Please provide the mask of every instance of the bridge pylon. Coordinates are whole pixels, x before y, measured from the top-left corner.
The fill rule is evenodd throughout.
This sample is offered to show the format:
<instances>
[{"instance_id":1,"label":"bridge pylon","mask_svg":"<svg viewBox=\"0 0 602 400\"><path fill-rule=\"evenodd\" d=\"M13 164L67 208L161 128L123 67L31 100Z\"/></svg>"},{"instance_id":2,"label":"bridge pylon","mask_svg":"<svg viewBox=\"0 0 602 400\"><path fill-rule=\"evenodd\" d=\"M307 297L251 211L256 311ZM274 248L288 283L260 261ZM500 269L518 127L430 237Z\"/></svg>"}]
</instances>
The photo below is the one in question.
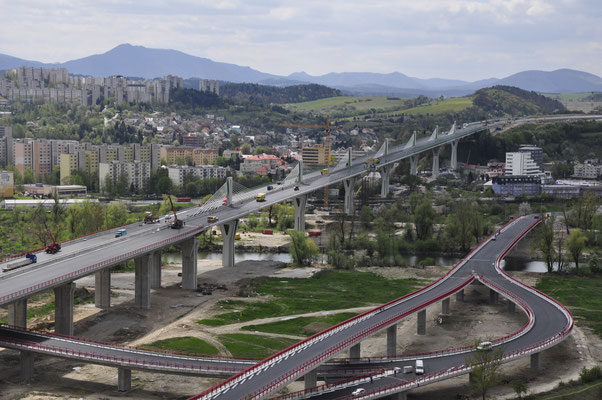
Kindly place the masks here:
<instances>
[{"instance_id":1,"label":"bridge pylon","mask_svg":"<svg viewBox=\"0 0 602 400\"><path fill-rule=\"evenodd\" d=\"M225 267L234 267L235 263L235 238L239 220L236 219L220 225L222 236L223 241L222 264Z\"/></svg>"},{"instance_id":2,"label":"bridge pylon","mask_svg":"<svg viewBox=\"0 0 602 400\"><path fill-rule=\"evenodd\" d=\"M305 231L305 209L307 201L307 195L303 195L294 198L293 201L295 212L294 228L296 231L303 232Z\"/></svg>"}]
</instances>

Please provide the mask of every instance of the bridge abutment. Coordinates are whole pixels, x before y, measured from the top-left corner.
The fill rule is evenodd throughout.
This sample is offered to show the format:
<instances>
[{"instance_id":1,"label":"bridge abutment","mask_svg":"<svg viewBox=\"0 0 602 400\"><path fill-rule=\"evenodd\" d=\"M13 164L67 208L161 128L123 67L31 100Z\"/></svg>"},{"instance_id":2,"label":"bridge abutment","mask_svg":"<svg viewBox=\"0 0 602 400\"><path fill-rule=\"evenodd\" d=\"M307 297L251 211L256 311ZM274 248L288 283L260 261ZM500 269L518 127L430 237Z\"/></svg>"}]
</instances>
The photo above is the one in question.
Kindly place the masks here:
<instances>
[{"instance_id":1,"label":"bridge abutment","mask_svg":"<svg viewBox=\"0 0 602 400\"><path fill-rule=\"evenodd\" d=\"M162 261L161 259L162 253L159 249L150 254L151 260L151 288L154 289L161 288L161 277Z\"/></svg>"},{"instance_id":2,"label":"bridge abutment","mask_svg":"<svg viewBox=\"0 0 602 400\"><path fill-rule=\"evenodd\" d=\"M106 309L110 308L110 302L111 298L110 294L111 286L111 275L110 268L105 268L95 273L95 305L97 308Z\"/></svg>"},{"instance_id":3,"label":"bridge abutment","mask_svg":"<svg viewBox=\"0 0 602 400\"><path fill-rule=\"evenodd\" d=\"M305 211L307 199L307 195L301 195L303 196L295 197L293 200L295 211L294 229L299 232L305 232Z\"/></svg>"},{"instance_id":4,"label":"bridge abutment","mask_svg":"<svg viewBox=\"0 0 602 400\"><path fill-rule=\"evenodd\" d=\"M33 377L34 367L34 353L32 352L21 350L20 353L20 376L22 381L26 382L30 381Z\"/></svg>"},{"instance_id":5,"label":"bridge abutment","mask_svg":"<svg viewBox=\"0 0 602 400\"><path fill-rule=\"evenodd\" d=\"M344 184L345 194L344 210L347 215L353 215L354 209L354 192L355 178L351 178L343 181Z\"/></svg>"},{"instance_id":6,"label":"bridge abutment","mask_svg":"<svg viewBox=\"0 0 602 400\"><path fill-rule=\"evenodd\" d=\"M234 267L235 263L235 237L238 224L238 219L225 223L220 226L223 241L222 264L225 267Z\"/></svg>"},{"instance_id":7,"label":"bridge abutment","mask_svg":"<svg viewBox=\"0 0 602 400\"><path fill-rule=\"evenodd\" d=\"M150 275L150 255L143 255L135 259L135 306L138 308L149 309L151 306L151 298Z\"/></svg>"},{"instance_id":8,"label":"bridge abutment","mask_svg":"<svg viewBox=\"0 0 602 400\"><path fill-rule=\"evenodd\" d=\"M118 391L121 392L126 392L130 391L132 387L131 382L131 369L122 368L118 368Z\"/></svg>"},{"instance_id":9,"label":"bridge abutment","mask_svg":"<svg viewBox=\"0 0 602 400\"><path fill-rule=\"evenodd\" d=\"M74 299L73 297L76 285L72 282L71 282L64 285L54 288L55 300L55 333L71 336L73 336L73 309Z\"/></svg>"},{"instance_id":10,"label":"bridge abutment","mask_svg":"<svg viewBox=\"0 0 602 400\"><path fill-rule=\"evenodd\" d=\"M361 358L361 342L349 348L351 349L350 350L350 358L353 359L357 359Z\"/></svg>"},{"instance_id":11,"label":"bridge abutment","mask_svg":"<svg viewBox=\"0 0 602 400\"><path fill-rule=\"evenodd\" d=\"M195 290L197 287L197 257L199 240L196 236L181 243L182 259L182 289Z\"/></svg>"},{"instance_id":12,"label":"bridge abutment","mask_svg":"<svg viewBox=\"0 0 602 400\"><path fill-rule=\"evenodd\" d=\"M426 310L422 310L417 313L417 334L420 335L425 335L426 333Z\"/></svg>"},{"instance_id":13,"label":"bridge abutment","mask_svg":"<svg viewBox=\"0 0 602 400\"><path fill-rule=\"evenodd\" d=\"M23 328L27 328L27 299L25 298L16 301L8 305L8 325Z\"/></svg>"},{"instance_id":14,"label":"bridge abutment","mask_svg":"<svg viewBox=\"0 0 602 400\"><path fill-rule=\"evenodd\" d=\"M393 165L387 165L382 167L379 171L381 176L381 197L386 198L389 193L389 191L390 175L393 169Z\"/></svg>"},{"instance_id":15,"label":"bridge abutment","mask_svg":"<svg viewBox=\"0 0 602 400\"><path fill-rule=\"evenodd\" d=\"M397 353L397 324L395 324L387 328L387 356L391 357L396 355Z\"/></svg>"}]
</instances>

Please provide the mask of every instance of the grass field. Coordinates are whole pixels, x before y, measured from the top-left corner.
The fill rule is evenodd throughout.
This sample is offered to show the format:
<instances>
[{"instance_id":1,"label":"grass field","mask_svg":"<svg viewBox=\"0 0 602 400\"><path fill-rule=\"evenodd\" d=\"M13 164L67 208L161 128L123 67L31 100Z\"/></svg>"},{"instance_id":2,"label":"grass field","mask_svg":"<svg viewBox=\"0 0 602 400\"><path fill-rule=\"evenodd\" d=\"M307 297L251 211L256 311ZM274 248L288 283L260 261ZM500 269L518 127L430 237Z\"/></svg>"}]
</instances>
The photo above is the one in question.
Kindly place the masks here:
<instances>
[{"instance_id":1,"label":"grass field","mask_svg":"<svg viewBox=\"0 0 602 400\"><path fill-rule=\"evenodd\" d=\"M298 342L294 339L284 338L275 338L258 335L248 334L238 334L223 334L218 337L221 342L229 351L234 357L245 358L256 358L263 359Z\"/></svg>"},{"instance_id":2,"label":"grass field","mask_svg":"<svg viewBox=\"0 0 602 400\"><path fill-rule=\"evenodd\" d=\"M460 97L458 98L449 98L434 104L427 104L405 110L402 112L405 114L415 115L420 114L437 114L449 112L455 112L463 110L468 107L472 106L472 98L468 97Z\"/></svg>"},{"instance_id":3,"label":"grass field","mask_svg":"<svg viewBox=\"0 0 602 400\"><path fill-rule=\"evenodd\" d=\"M255 325L249 325L242 328L244 330L280 334L303 336L310 336L348 319L356 315L355 313L340 313L326 316L314 317L302 317L289 319L270 323Z\"/></svg>"},{"instance_id":4,"label":"grass field","mask_svg":"<svg viewBox=\"0 0 602 400\"><path fill-rule=\"evenodd\" d=\"M593 277L589 276L561 275L545 275L536 286L537 289L547 294L556 299L569 308L575 319L578 324L589 326L602 338L602 276Z\"/></svg>"},{"instance_id":5,"label":"grass field","mask_svg":"<svg viewBox=\"0 0 602 400\"><path fill-rule=\"evenodd\" d=\"M144 346L151 349L168 350L180 353L194 354L199 355L215 355L219 354L218 349L203 340L193 337L177 337L163 340L160 340Z\"/></svg>"},{"instance_id":6,"label":"grass field","mask_svg":"<svg viewBox=\"0 0 602 400\"><path fill-rule=\"evenodd\" d=\"M535 396L535 399L540 400L557 400L574 399L578 398L580 400L599 400L602 395L602 381L598 381L558 391L545 395Z\"/></svg>"},{"instance_id":7,"label":"grass field","mask_svg":"<svg viewBox=\"0 0 602 400\"><path fill-rule=\"evenodd\" d=\"M264 296L272 296L271 300L260 302L252 302L233 300L222 301L217 304L222 310L231 310L211 318L198 321L198 323L213 326L242 322L263 318L292 315L327 310L345 309L355 307L381 304L402 296L424 286L424 282L414 279L390 280L369 272L347 271L328 271L320 271L312 277L305 279L257 278L252 281L253 290L257 293Z\"/></svg>"},{"instance_id":8,"label":"grass field","mask_svg":"<svg viewBox=\"0 0 602 400\"><path fill-rule=\"evenodd\" d=\"M582 101L587 97L592 95L592 93L590 92L586 92L584 93L560 93L542 94L545 96L562 102L575 101Z\"/></svg>"}]
</instances>

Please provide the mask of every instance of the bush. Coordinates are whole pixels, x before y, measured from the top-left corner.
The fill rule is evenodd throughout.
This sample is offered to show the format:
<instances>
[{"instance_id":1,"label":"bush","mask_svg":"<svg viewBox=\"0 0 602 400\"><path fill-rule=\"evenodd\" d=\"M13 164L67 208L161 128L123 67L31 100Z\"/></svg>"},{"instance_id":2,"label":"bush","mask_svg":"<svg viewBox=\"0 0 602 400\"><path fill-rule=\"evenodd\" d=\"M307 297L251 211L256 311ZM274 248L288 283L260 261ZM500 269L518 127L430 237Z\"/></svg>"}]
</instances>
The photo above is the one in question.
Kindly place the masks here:
<instances>
[{"instance_id":1,"label":"bush","mask_svg":"<svg viewBox=\"0 0 602 400\"><path fill-rule=\"evenodd\" d=\"M427 257L419 262L417 266L424 267L431 265L435 265L435 260L431 257Z\"/></svg>"},{"instance_id":2,"label":"bush","mask_svg":"<svg viewBox=\"0 0 602 400\"><path fill-rule=\"evenodd\" d=\"M595 366L590 369L583 367L579 374L581 382L583 383L587 383L596 381L602 379L602 370L599 366Z\"/></svg>"}]
</instances>

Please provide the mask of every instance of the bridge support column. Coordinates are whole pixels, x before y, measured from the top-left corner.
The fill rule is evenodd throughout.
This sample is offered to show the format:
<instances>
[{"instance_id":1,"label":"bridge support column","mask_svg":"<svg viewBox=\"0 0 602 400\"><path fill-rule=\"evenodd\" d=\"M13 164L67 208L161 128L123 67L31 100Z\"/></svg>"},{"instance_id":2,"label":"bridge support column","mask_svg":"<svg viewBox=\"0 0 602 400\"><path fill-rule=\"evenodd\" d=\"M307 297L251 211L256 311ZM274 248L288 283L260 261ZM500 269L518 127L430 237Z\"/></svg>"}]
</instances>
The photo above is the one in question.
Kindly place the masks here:
<instances>
[{"instance_id":1,"label":"bridge support column","mask_svg":"<svg viewBox=\"0 0 602 400\"><path fill-rule=\"evenodd\" d=\"M390 175L393 168L393 165L387 165L379 169L379 171L381 176L381 197L386 198L389 193L389 189Z\"/></svg>"},{"instance_id":2,"label":"bridge support column","mask_svg":"<svg viewBox=\"0 0 602 400\"><path fill-rule=\"evenodd\" d=\"M410 174L413 175L417 175L417 168L419 157L417 153L416 155L410 156Z\"/></svg>"},{"instance_id":3,"label":"bridge support column","mask_svg":"<svg viewBox=\"0 0 602 400\"><path fill-rule=\"evenodd\" d=\"M353 359L357 359L361 358L361 343L357 343L357 344L351 347L350 350L350 358Z\"/></svg>"},{"instance_id":4,"label":"bridge support column","mask_svg":"<svg viewBox=\"0 0 602 400\"><path fill-rule=\"evenodd\" d=\"M305 232L305 210L307 199L307 195L302 195L304 196L295 197L293 202L295 211L294 229L299 232Z\"/></svg>"},{"instance_id":5,"label":"bridge support column","mask_svg":"<svg viewBox=\"0 0 602 400\"><path fill-rule=\"evenodd\" d=\"M441 148L437 146L437 148L432 149L433 160L432 167L432 176L436 178L437 177L439 176L439 156Z\"/></svg>"},{"instance_id":6,"label":"bridge support column","mask_svg":"<svg viewBox=\"0 0 602 400\"><path fill-rule=\"evenodd\" d=\"M540 353L535 353L530 355L530 368L534 370L539 370L540 368Z\"/></svg>"},{"instance_id":7,"label":"bridge support column","mask_svg":"<svg viewBox=\"0 0 602 400\"><path fill-rule=\"evenodd\" d=\"M33 376L34 368L34 353L32 352L22 350L20 353L20 372L21 380L27 382L31 380Z\"/></svg>"},{"instance_id":8,"label":"bridge support column","mask_svg":"<svg viewBox=\"0 0 602 400\"><path fill-rule=\"evenodd\" d=\"M354 209L354 192L355 178L351 178L343 181L344 185L345 193L345 197L344 210L347 215L353 215Z\"/></svg>"},{"instance_id":9,"label":"bridge support column","mask_svg":"<svg viewBox=\"0 0 602 400\"><path fill-rule=\"evenodd\" d=\"M105 268L95 273L95 305L97 308L106 309L110 308L110 302L111 298L110 294L111 286L111 277L110 268Z\"/></svg>"},{"instance_id":10,"label":"bridge support column","mask_svg":"<svg viewBox=\"0 0 602 400\"><path fill-rule=\"evenodd\" d=\"M149 309L151 305L150 270L150 255L144 255L135 259L135 307L140 308Z\"/></svg>"},{"instance_id":11,"label":"bridge support column","mask_svg":"<svg viewBox=\"0 0 602 400\"><path fill-rule=\"evenodd\" d=\"M181 246L182 256L182 289L195 290L197 287L197 256L199 240L196 236L183 242Z\"/></svg>"},{"instance_id":12,"label":"bridge support column","mask_svg":"<svg viewBox=\"0 0 602 400\"><path fill-rule=\"evenodd\" d=\"M448 297L442 301L442 314L447 315L451 314L450 313L450 305L451 299Z\"/></svg>"},{"instance_id":13,"label":"bridge support column","mask_svg":"<svg viewBox=\"0 0 602 400\"><path fill-rule=\"evenodd\" d=\"M420 335L425 335L426 333L426 310L422 310L417 313L417 334Z\"/></svg>"},{"instance_id":14,"label":"bridge support column","mask_svg":"<svg viewBox=\"0 0 602 400\"><path fill-rule=\"evenodd\" d=\"M131 384L131 371L130 369L122 368L118 368L118 391L121 392L125 392L130 391L132 387Z\"/></svg>"},{"instance_id":15,"label":"bridge support column","mask_svg":"<svg viewBox=\"0 0 602 400\"><path fill-rule=\"evenodd\" d=\"M450 142L451 146L451 156L450 167L453 171L457 169L457 152L459 140L455 140L455 141Z\"/></svg>"},{"instance_id":16,"label":"bridge support column","mask_svg":"<svg viewBox=\"0 0 602 400\"><path fill-rule=\"evenodd\" d=\"M499 296L497 292L492 289L490 289L489 298L489 303L492 304L497 304L498 302Z\"/></svg>"},{"instance_id":17,"label":"bridge support column","mask_svg":"<svg viewBox=\"0 0 602 400\"><path fill-rule=\"evenodd\" d=\"M515 313L516 307L515 303L508 299L508 312L511 313Z\"/></svg>"},{"instance_id":18,"label":"bridge support column","mask_svg":"<svg viewBox=\"0 0 602 400\"><path fill-rule=\"evenodd\" d=\"M27 299L25 298L16 301L8 305L8 324L13 326L23 328L27 328Z\"/></svg>"},{"instance_id":19,"label":"bridge support column","mask_svg":"<svg viewBox=\"0 0 602 400\"><path fill-rule=\"evenodd\" d=\"M317 386L317 369L314 369L305 374L304 379L304 383L305 389L307 389L312 388Z\"/></svg>"},{"instance_id":20,"label":"bridge support column","mask_svg":"<svg viewBox=\"0 0 602 400\"><path fill-rule=\"evenodd\" d=\"M161 288L161 278L162 258L161 260L162 252L158 250L150 254L151 260L151 289Z\"/></svg>"},{"instance_id":21,"label":"bridge support column","mask_svg":"<svg viewBox=\"0 0 602 400\"><path fill-rule=\"evenodd\" d=\"M456 293L456 302L463 302L464 300L464 289L463 289Z\"/></svg>"},{"instance_id":22,"label":"bridge support column","mask_svg":"<svg viewBox=\"0 0 602 400\"><path fill-rule=\"evenodd\" d=\"M387 356L391 357L396 355L397 353L396 346L397 348L397 324L395 324L387 328Z\"/></svg>"},{"instance_id":23,"label":"bridge support column","mask_svg":"<svg viewBox=\"0 0 602 400\"><path fill-rule=\"evenodd\" d=\"M234 267L235 263L235 237L238 224L238 219L221 225L220 226L223 242L223 253L222 265L225 267Z\"/></svg>"},{"instance_id":24,"label":"bridge support column","mask_svg":"<svg viewBox=\"0 0 602 400\"><path fill-rule=\"evenodd\" d=\"M402 392L394 394L389 397L390 400L407 400L407 392Z\"/></svg>"},{"instance_id":25,"label":"bridge support column","mask_svg":"<svg viewBox=\"0 0 602 400\"><path fill-rule=\"evenodd\" d=\"M54 288L55 300L55 333L71 336L73 336L73 296L76 284L71 282L64 285Z\"/></svg>"}]
</instances>

